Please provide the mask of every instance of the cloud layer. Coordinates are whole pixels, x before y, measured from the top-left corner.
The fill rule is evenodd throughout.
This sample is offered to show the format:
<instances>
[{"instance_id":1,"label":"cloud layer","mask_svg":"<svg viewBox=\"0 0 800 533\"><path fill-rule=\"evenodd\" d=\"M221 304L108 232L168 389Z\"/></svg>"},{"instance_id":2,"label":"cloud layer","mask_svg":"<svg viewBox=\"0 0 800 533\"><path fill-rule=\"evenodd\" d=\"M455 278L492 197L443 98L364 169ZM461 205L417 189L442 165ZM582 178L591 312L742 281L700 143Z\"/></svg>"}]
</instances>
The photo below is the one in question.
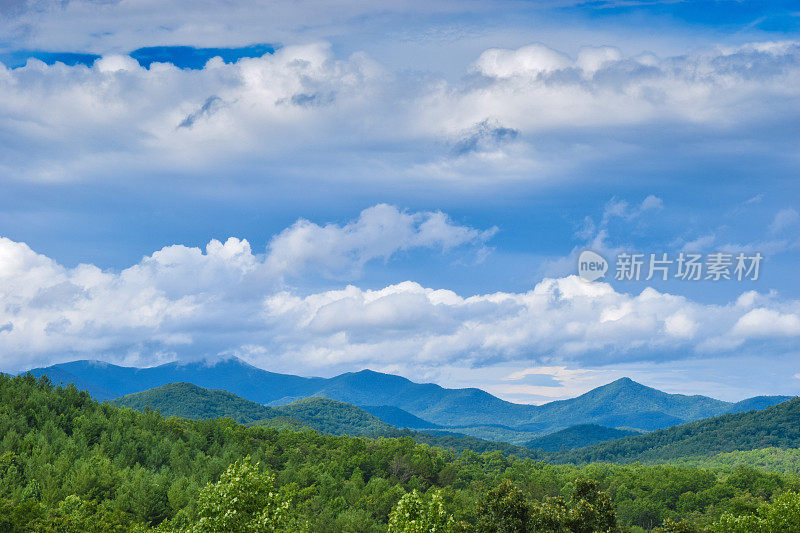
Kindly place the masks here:
<instances>
[{"instance_id":1,"label":"cloud layer","mask_svg":"<svg viewBox=\"0 0 800 533\"><path fill-rule=\"evenodd\" d=\"M461 296L450 290L427 288L410 281L375 290L353 286L308 294L289 289L286 280L298 276L356 276L363 265L373 259L385 260L413 248L448 250L466 246L474 252L494 233L458 225L439 212L407 213L383 204L363 211L357 219L342 225L318 225L302 219L274 237L263 254L254 253L246 239L211 240L204 249L176 245L165 247L121 272L104 271L90 264L66 268L22 243L0 238L0 341L3 370L13 370L78 357L100 358L139 364L152 364L166 359L237 355L266 368L337 368L369 365L474 366L503 362L528 365L572 361L591 366L646 360L663 361L700 355L731 356L747 346L757 346L764 354L776 353L800 336L800 303L749 291L726 305L708 305L648 288L637 294L620 293L606 283L587 283L573 276L543 280L527 292Z\"/></svg>"},{"instance_id":2,"label":"cloud layer","mask_svg":"<svg viewBox=\"0 0 800 533\"><path fill-rule=\"evenodd\" d=\"M663 144L665 132L681 132L681 136L713 133L713 151L762 152L769 149L757 142L796 120L800 101L800 45L794 42L770 42L715 49L691 55L661 58L648 53L628 57L613 47L583 48L573 57L537 43L515 49L488 49L478 56L458 82L392 71L360 53L338 58L326 43L286 47L258 58L246 58L230 64L213 58L200 70L183 70L166 63L154 63L148 70L126 55L106 55L90 66L47 65L35 59L17 69L0 68L0 128L3 132L1 180L21 181L137 180L159 175L190 176L192 180L211 180L235 169L252 181L269 180L287 182L320 179L349 182L425 180L475 182L561 178L593 162ZM603 135L588 147L585 138L601 130Z\"/></svg>"}]
</instances>

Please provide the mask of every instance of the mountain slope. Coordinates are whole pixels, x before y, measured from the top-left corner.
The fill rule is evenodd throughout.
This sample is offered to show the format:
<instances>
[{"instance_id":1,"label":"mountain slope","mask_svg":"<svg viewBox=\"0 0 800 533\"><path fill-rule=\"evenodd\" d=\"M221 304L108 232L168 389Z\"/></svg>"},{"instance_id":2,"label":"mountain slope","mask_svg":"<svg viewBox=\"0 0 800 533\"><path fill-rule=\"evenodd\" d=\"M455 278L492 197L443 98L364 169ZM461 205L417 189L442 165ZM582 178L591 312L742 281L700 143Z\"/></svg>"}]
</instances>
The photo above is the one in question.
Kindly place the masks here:
<instances>
[{"instance_id":1,"label":"mountain slope","mask_svg":"<svg viewBox=\"0 0 800 533\"><path fill-rule=\"evenodd\" d=\"M324 398L311 398L300 400L289 405L272 408L255 403L224 391L211 390L184 383L176 383L125 396L111 402L114 406L126 406L142 411L148 408L156 410L165 416L179 416L191 419L214 418L225 416L255 425L284 429L310 428L322 433L357 436L409 437L420 443L452 449L459 452L469 450L478 452L499 451L519 457L540 458L541 452L502 442L494 442L457 434L431 433L396 428L383 422L355 406ZM263 414L269 418L259 419Z\"/></svg>"},{"instance_id":2,"label":"mountain slope","mask_svg":"<svg viewBox=\"0 0 800 533\"><path fill-rule=\"evenodd\" d=\"M531 448L546 451L559 451L563 449L568 450L588 446L602 442L639 434L637 432L625 430L620 430L592 424L583 424L570 427L529 441L526 445Z\"/></svg>"},{"instance_id":3,"label":"mountain slope","mask_svg":"<svg viewBox=\"0 0 800 533\"><path fill-rule=\"evenodd\" d=\"M560 421L562 427L588 423L612 427L630 427L649 431L683 422L723 414L731 403L702 396L689 396L677 394L669 394L638 383L628 378L622 378L603 386L599 387L573 399L557 401L542 405L532 422Z\"/></svg>"},{"instance_id":4,"label":"mountain slope","mask_svg":"<svg viewBox=\"0 0 800 533\"><path fill-rule=\"evenodd\" d=\"M263 404L278 402L285 398L293 399L310 396L325 380L321 378L309 378L271 372L257 368L238 359L227 359L211 364L205 362L179 363L175 362L148 368L125 367L96 361L77 361L30 370L36 377L46 374L56 383L69 383L63 376L74 376L80 379L86 389L99 400L106 400L176 382L190 383L205 388L226 390L247 399Z\"/></svg>"},{"instance_id":5,"label":"mountain slope","mask_svg":"<svg viewBox=\"0 0 800 533\"><path fill-rule=\"evenodd\" d=\"M524 421L536 410L536 406L517 404L504 401L482 390L473 388L457 389L447 389L435 384L418 384L400 376L380 373L369 370L363 370L359 372L346 373L330 379L313 395L322 396L357 405L388 405L398 407L416 416L439 425L448 426L470 425L496 423L498 415L517 423Z\"/></svg>"},{"instance_id":6,"label":"mountain slope","mask_svg":"<svg viewBox=\"0 0 800 533\"><path fill-rule=\"evenodd\" d=\"M489 427L500 422L516 430L521 443L530 440L524 432L532 435L548 433L581 424L594 424L616 428L629 428L648 431L725 413L731 410L745 410L779 401L782 397L758 397L734 404L706 397L665 393L624 378L571 399L553 402L539 406L510 403L479 389L447 389L433 383L415 383L403 377L366 370L347 373L331 378L311 378L267 372L233 358L212 364L204 362L167 364L156 367L139 369L89 361L76 361L32 370L33 375L47 374L56 383L72 382L98 399L110 399L176 382L183 382L210 389L221 389L260 404L278 406L303 398L323 397L359 406L384 406L399 409L434 426L464 432L469 428ZM419 421L409 420L398 425L414 424L421 428ZM402 416L399 412L390 415L385 411L384 416Z\"/></svg>"},{"instance_id":7,"label":"mountain slope","mask_svg":"<svg viewBox=\"0 0 800 533\"><path fill-rule=\"evenodd\" d=\"M336 435L375 435L388 434L397 430L396 428L382 421L376 417L353 405L325 398L319 398L314 397L300 400L274 409L280 413L320 432Z\"/></svg>"},{"instance_id":8,"label":"mountain slope","mask_svg":"<svg viewBox=\"0 0 800 533\"><path fill-rule=\"evenodd\" d=\"M408 412L397 407L384 405L382 406L360 406L363 410L385 422L398 428L421 429L435 429L443 427L420 418Z\"/></svg>"},{"instance_id":9,"label":"mountain slope","mask_svg":"<svg viewBox=\"0 0 800 533\"><path fill-rule=\"evenodd\" d=\"M754 410L762 410L768 407L782 403L791 399L791 396L758 396L746 399L733 404L726 412L729 413L739 413Z\"/></svg>"},{"instance_id":10,"label":"mountain slope","mask_svg":"<svg viewBox=\"0 0 800 533\"><path fill-rule=\"evenodd\" d=\"M552 459L562 462L584 462L599 461L622 462L652 462L692 456L706 456L725 452L753 450L770 447L787 448L800 447L800 398L795 398L786 402L758 411L729 414L656 431L644 435L629 437L554 455Z\"/></svg>"},{"instance_id":11,"label":"mountain slope","mask_svg":"<svg viewBox=\"0 0 800 533\"><path fill-rule=\"evenodd\" d=\"M227 417L244 424L265 419L271 419L282 415L279 411L245 399L227 391L205 389L189 383L172 383L145 391L131 394L111 401L112 405L123 406L142 411L148 408L159 411L165 416L177 416L190 419L203 419Z\"/></svg>"},{"instance_id":12,"label":"mountain slope","mask_svg":"<svg viewBox=\"0 0 800 533\"><path fill-rule=\"evenodd\" d=\"M190 419L202 419L229 417L240 423L255 423L273 426L287 424L296 427L305 426L324 433L339 435L369 435L397 431L393 427L355 406L323 398L307 398L282 407L268 407L245 399L225 391L207 389L186 383L173 383L118 398L109 403L142 411L148 408L159 411L163 416L177 416Z\"/></svg>"}]
</instances>

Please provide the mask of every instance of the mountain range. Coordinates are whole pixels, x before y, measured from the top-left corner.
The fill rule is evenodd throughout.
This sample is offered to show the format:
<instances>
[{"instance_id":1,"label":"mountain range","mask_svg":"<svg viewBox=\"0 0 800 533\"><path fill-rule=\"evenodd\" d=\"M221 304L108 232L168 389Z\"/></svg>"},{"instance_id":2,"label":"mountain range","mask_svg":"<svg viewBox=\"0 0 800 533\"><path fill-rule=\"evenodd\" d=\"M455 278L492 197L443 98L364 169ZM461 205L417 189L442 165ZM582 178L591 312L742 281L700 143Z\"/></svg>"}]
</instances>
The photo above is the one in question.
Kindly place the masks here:
<instances>
[{"instance_id":1,"label":"mountain range","mask_svg":"<svg viewBox=\"0 0 800 533\"><path fill-rule=\"evenodd\" d=\"M165 416L177 416L190 419L207 419L227 417L243 424L278 426L290 425L296 428L304 426L325 433L337 435L383 435L397 428L353 405L324 398L308 398L296 401L284 406L270 407L247 400L227 391L206 389L189 383L172 383L144 391L124 396L111 401L113 405L129 407L141 411L148 409L158 410Z\"/></svg>"},{"instance_id":2,"label":"mountain range","mask_svg":"<svg viewBox=\"0 0 800 533\"><path fill-rule=\"evenodd\" d=\"M113 405L130 407L139 410L156 409L166 416L178 416L193 419L228 417L240 423L283 429L309 428L327 434L376 437L411 437L419 442L459 450L479 448L484 451L498 450L518 456L557 462L579 463L603 461L652 463L706 457L725 452L746 451L766 448L789 449L800 446L800 397L764 409L728 414L683 424L641 435L634 432L590 424L577 425L533 439L524 448L438 431L434 432L402 430L385 422L354 405L325 398L311 398L301 399L284 406L270 407L246 400L226 391L204 389L188 383L174 383L112 400Z\"/></svg>"},{"instance_id":3,"label":"mountain range","mask_svg":"<svg viewBox=\"0 0 800 533\"><path fill-rule=\"evenodd\" d=\"M434 434L396 427L385 422L354 405L325 398L314 397L297 400L285 406L269 407L245 399L226 391L207 389L186 383L172 383L145 391L124 396L110 401L114 406L131 408L141 411L156 410L166 417L175 416L191 419L210 419L225 417L246 425L295 430L310 429L326 434L374 437L410 437L421 443L460 451L469 450L478 452L499 451L519 457L540 458L541 452L503 442L488 441L452 432L438 432ZM412 416L407 413L401 417Z\"/></svg>"},{"instance_id":4,"label":"mountain range","mask_svg":"<svg viewBox=\"0 0 800 533\"><path fill-rule=\"evenodd\" d=\"M505 401L477 388L449 389L431 383L419 384L400 376L367 370L345 373L331 378L303 377L266 371L234 358L215 362L171 363L149 368L124 367L102 362L82 360L30 370L36 376L46 375L55 382L73 383L99 400L109 400L176 382L188 383L204 388L222 390L263 406L277 407L305 398L320 397L356 405L388 424L415 429L442 430L492 438L499 432L506 440L519 443L528 442L534 437L582 424L592 424L613 428L650 431L723 414L765 407L788 400L785 396L758 397L732 403L697 395L668 394L624 377L574 398L537 405L517 404Z\"/></svg>"}]
</instances>

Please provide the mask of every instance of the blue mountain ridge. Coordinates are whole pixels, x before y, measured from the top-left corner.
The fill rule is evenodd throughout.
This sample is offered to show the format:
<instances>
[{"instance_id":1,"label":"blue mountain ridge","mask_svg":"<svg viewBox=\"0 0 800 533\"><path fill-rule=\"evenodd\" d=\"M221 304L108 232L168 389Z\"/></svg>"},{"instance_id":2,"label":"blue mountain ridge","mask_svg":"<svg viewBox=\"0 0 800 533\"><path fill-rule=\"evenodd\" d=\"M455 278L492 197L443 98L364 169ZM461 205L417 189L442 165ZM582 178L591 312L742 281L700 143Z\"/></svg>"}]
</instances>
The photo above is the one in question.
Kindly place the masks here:
<instances>
[{"instance_id":1,"label":"blue mountain ridge","mask_svg":"<svg viewBox=\"0 0 800 533\"><path fill-rule=\"evenodd\" d=\"M331 378L307 377L270 372L233 358L214 362L169 363L149 368L125 367L97 361L81 360L30 370L35 377L47 374L55 383L74 383L99 400L107 400L177 382L190 383L200 387L227 391L251 401L270 406L284 405L303 398L322 397L373 409L381 408L385 422L402 427L421 424L416 419L443 429L452 429L458 427L503 425L536 435L549 433L580 424L594 424L609 427L649 431L730 412L762 408L785 401L787 397L779 396L759 397L732 403L701 396L670 394L640 384L628 378L622 378L574 398L537 405L517 404L505 401L477 388L449 389L430 383L415 383L403 377L369 370L345 373Z\"/></svg>"}]
</instances>

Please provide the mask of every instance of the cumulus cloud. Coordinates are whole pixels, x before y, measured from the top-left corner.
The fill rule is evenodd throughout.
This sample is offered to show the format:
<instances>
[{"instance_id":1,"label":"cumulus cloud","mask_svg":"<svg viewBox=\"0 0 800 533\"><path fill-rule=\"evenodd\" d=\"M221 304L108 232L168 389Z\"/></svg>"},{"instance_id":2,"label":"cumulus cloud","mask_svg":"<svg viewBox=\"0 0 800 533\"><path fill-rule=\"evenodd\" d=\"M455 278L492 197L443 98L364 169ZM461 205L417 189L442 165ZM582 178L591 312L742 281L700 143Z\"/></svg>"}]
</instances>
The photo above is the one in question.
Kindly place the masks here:
<instances>
[{"instance_id":1,"label":"cumulus cloud","mask_svg":"<svg viewBox=\"0 0 800 533\"><path fill-rule=\"evenodd\" d=\"M165 247L121 272L104 271L90 264L67 268L20 242L0 238L0 341L5 371L81 356L144 364L171 358L237 354L265 368L300 364L307 368L356 367L364 365L477 366L507 361L554 368L553 361L575 361L591 365L678 358L705 353L731 354L749 342L766 351L800 335L800 301L782 301L774 295L749 292L728 305L711 305L648 288L637 294L620 293L606 283L588 283L576 277L544 279L527 292L463 296L446 289L427 288L410 281L370 290L354 286L307 294L287 289L280 281L284 272L303 269L325 274L324 254L331 253L331 270L356 270L371 258L388 258L398 251L412 247L445 248L483 241L488 233L451 223L442 213L404 213L388 206L375 206L348 224L320 226L303 220L277 235L264 254L256 254L245 239L211 240L204 250L180 245ZM511 382L525 375L511 375Z\"/></svg>"},{"instance_id":2,"label":"cumulus cloud","mask_svg":"<svg viewBox=\"0 0 800 533\"><path fill-rule=\"evenodd\" d=\"M733 329L733 334L743 337L767 337L776 336L793 337L800 336L800 315L793 313L782 313L774 309L758 308L750 311L738 319Z\"/></svg>"},{"instance_id":3,"label":"cumulus cloud","mask_svg":"<svg viewBox=\"0 0 800 533\"><path fill-rule=\"evenodd\" d=\"M18 69L0 68L0 127L7 132L1 149L0 179L34 181L141 179L161 175L188 175L193 180L216 179L228 164L247 169L247 180L319 179L322 171L332 180L454 180L488 182L563 178L596 161L656 145L663 147L664 131L712 131L717 152L729 141L739 154L745 145L755 150L760 144L738 142L760 137L770 125L789 121L800 97L800 44L788 42L753 44L661 59L651 55L624 56L617 48L584 48L574 58L538 43L515 49L490 49L479 55L462 80L451 81L393 71L359 52L339 58L326 43L283 47L273 54L226 63L216 57L199 70L180 69L163 62L144 68L125 54L106 54L91 66L46 65L34 59ZM597 128L602 128L602 137L587 146L586 135L596 136ZM392 170L375 175L376 159Z\"/></svg>"},{"instance_id":4,"label":"cumulus cloud","mask_svg":"<svg viewBox=\"0 0 800 533\"><path fill-rule=\"evenodd\" d=\"M783 85L784 81L799 78L796 59L800 49L796 43L761 43L691 55L661 59L651 55L624 57L613 49L583 49L576 60L540 44L505 50L492 49L483 53L472 67L484 82L460 91L441 91L435 103L448 111L456 109L460 112L449 114L451 124L478 121L480 116L493 116L507 126L526 132L543 131L571 126L607 126L648 123L663 120L730 126L765 115L777 118L780 110L764 98L768 95L779 100L796 99L798 92Z\"/></svg>"},{"instance_id":5,"label":"cumulus cloud","mask_svg":"<svg viewBox=\"0 0 800 533\"><path fill-rule=\"evenodd\" d=\"M321 226L304 219L299 220L293 225L277 235L270 241L266 265L271 272L298 274L309 268L336 276L357 274L366 262L375 259L389 260L396 253L414 248L438 248L444 251L466 244L482 245L497 232L497 227L482 231L454 224L447 215L441 212L409 213L399 211L396 207L381 204L363 211L358 219L345 225L329 224Z\"/></svg>"},{"instance_id":6,"label":"cumulus cloud","mask_svg":"<svg viewBox=\"0 0 800 533\"><path fill-rule=\"evenodd\" d=\"M290 351L310 364L356 363L368 359L383 363L410 361L421 365L459 361L463 364L478 365L507 361L577 360L585 364L607 364L628 361L669 359L714 350L720 352L730 351L753 339L800 335L795 323L800 318L798 302L775 304L769 311L781 317L781 327L777 328L767 320L753 320L750 314L760 312L734 305L703 305L685 298L647 289L635 296L621 293L602 283L589 284L575 277L545 279L527 293L502 293L462 297L450 291L429 289L410 282L375 290L364 290L354 287L301 297L288 293L274 295L265 301L266 316L280 324Z\"/></svg>"},{"instance_id":7,"label":"cumulus cloud","mask_svg":"<svg viewBox=\"0 0 800 533\"><path fill-rule=\"evenodd\" d=\"M342 226L331 224L320 226L303 219L274 237L265 253L254 253L248 241L232 237L223 242L213 239L204 248L175 245L165 247L117 274L87 263L68 269L24 244L0 237L0 319L4 365L17 366L29 360L47 360L55 353L99 354L110 350L117 358L128 352L143 350L143 360L150 360L157 347L201 346L206 356L246 342L233 340L241 336L245 339L266 326L262 318L263 299L279 290L284 280L296 276L356 275L365 264L374 258L388 259L398 252L420 247L445 251L465 245L483 246L496 229L480 230L455 224L442 212L407 213L383 204L364 210L356 220Z\"/></svg>"}]
</instances>

